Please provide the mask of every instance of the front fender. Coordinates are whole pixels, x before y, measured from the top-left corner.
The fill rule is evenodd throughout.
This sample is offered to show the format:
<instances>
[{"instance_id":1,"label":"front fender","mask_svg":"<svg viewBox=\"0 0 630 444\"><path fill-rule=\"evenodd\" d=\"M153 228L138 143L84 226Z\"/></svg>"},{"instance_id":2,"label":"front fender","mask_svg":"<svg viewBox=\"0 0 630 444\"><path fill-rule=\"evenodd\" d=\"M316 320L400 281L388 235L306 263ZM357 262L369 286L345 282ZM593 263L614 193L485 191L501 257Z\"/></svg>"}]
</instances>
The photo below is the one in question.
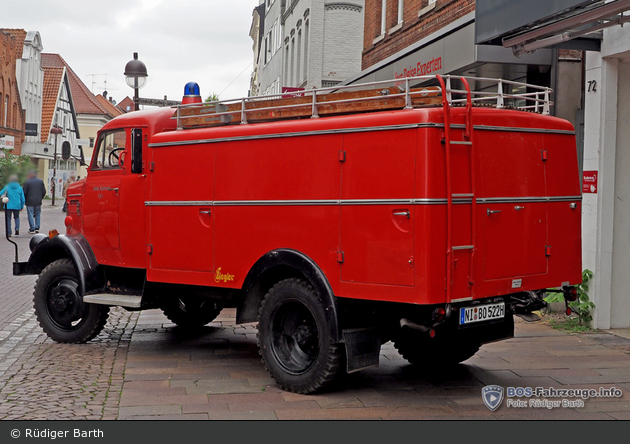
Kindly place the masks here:
<instances>
[{"instance_id":1,"label":"front fender","mask_svg":"<svg viewBox=\"0 0 630 444\"><path fill-rule=\"evenodd\" d=\"M52 238L45 237L37 238L33 238L32 252L27 263L14 268L14 275L37 275L41 273L45 267L56 260L65 259L69 259L74 263L79 281L79 288L82 295L86 294L86 289L93 288L97 286L100 280L98 269L98 264L95 255L86 239L80 234L73 235L58 235Z\"/></svg>"}]
</instances>

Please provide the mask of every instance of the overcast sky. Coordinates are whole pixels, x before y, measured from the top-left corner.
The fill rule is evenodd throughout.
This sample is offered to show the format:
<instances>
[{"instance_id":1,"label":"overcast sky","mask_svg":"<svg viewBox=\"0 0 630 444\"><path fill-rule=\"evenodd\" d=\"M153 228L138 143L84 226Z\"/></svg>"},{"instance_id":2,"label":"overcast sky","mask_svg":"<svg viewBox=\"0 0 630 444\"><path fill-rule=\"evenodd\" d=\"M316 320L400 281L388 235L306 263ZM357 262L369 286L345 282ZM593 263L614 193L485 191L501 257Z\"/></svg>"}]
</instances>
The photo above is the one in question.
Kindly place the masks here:
<instances>
[{"instance_id":1,"label":"overcast sky","mask_svg":"<svg viewBox=\"0 0 630 444\"><path fill-rule=\"evenodd\" d=\"M126 86L123 74L126 63L138 52L140 58L147 66L149 77L148 85L140 91L141 97L160 98L166 95L171 99L181 100L185 83L192 81L199 83L204 98L212 92L221 93L221 99L247 96L252 60L252 42L249 36L253 8L259 4L257 0L5 0L0 0L0 28L20 28L41 33L44 52L60 54L91 90L93 74L100 74L95 77L94 93L102 93L107 80L107 89L118 102L127 95L132 96L132 90ZM232 85L227 85L245 71Z\"/></svg>"}]
</instances>

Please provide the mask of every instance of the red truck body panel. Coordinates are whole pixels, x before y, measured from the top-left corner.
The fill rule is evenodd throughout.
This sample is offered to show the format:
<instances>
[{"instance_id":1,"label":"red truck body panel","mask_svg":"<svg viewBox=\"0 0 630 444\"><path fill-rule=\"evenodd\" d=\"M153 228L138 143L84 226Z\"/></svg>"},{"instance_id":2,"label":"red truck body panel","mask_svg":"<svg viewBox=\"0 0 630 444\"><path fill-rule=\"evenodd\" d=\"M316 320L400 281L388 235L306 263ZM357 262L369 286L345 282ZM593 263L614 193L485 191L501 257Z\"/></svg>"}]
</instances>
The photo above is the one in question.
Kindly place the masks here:
<instances>
[{"instance_id":1,"label":"red truck body panel","mask_svg":"<svg viewBox=\"0 0 630 444\"><path fill-rule=\"evenodd\" d=\"M452 144L449 170L452 182L451 231L453 251L447 250L448 218L447 163L445 153L444 108L439 107L176 131L171 109L127 114L108 123L101 133L125 127L128 147L131 128L144 130L144 174L132 174L129 161L121 169L94 171L71 188L70 195L81 196L81 221L73 223L70 233L84 233L101 265L146 269L148 281L240 289L254 264L269 251L284 248L303 252L322 269L337 297L416 304L441 304L581 283L581 195L574 128L564 120L516 110L473 108L472 144ZM452 108L450 141L465 141L466 110ZM446 281L451 266L451 283Z\"/></svg>"}]
</instances>

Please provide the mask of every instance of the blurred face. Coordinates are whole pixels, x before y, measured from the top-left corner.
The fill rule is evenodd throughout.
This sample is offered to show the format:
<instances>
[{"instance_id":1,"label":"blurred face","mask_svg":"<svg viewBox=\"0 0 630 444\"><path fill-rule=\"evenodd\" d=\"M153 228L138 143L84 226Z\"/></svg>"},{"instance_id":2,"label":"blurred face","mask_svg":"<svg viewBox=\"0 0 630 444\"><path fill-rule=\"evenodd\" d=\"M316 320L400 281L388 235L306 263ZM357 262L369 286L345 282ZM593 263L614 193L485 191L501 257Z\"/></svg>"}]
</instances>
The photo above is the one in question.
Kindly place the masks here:
<instances>
[{"instance_id":1,"label":"blurred face","mask_svg":"<svg viewBox=\"0 0 630 444\"><path fill-rule=\"evenodd\" d=\"M11 177L10 175L9 182L16 182L18 181L18 177L16 175L12 175Z\"/></svg>"}]
</instances>

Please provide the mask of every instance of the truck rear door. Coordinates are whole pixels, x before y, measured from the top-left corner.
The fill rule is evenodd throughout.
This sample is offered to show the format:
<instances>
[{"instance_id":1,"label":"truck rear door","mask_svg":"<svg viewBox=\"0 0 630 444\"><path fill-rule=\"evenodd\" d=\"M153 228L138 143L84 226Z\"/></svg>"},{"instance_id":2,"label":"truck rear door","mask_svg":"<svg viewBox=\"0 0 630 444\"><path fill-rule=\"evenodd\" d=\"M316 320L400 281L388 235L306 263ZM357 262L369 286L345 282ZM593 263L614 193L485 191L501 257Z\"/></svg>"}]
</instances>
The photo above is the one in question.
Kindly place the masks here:
<instances>
[{"instance_id":1,"label":"truck rear door","mask_svg":"<svg viewBox=\"0 0 630 444\"><path fill-rule=\"evenodd\" d=\"M190 146L170 146L153 148L149 172L151 182L149 208L150 237L149 246L151 257L150 261L152 270L173 270L207 272L214 272L214 229L213 214L215 150L213 146L199 145Z\"/></svg>"},{"instance_id":2,"label":"truck rear door","mask_svg":"<svg viewBox=\"0 0 630 444\"><path fill-rule=\"evenodd\" d=\"M484 268L484 280L494 280L547 273L547 193L545 179L545 166L542 157L543 143L542 134L519 132L487 132L477 133L482 142L479 149L482 193L478 200L477 210L483 230Z\"/></svg>"}]
</instances>

